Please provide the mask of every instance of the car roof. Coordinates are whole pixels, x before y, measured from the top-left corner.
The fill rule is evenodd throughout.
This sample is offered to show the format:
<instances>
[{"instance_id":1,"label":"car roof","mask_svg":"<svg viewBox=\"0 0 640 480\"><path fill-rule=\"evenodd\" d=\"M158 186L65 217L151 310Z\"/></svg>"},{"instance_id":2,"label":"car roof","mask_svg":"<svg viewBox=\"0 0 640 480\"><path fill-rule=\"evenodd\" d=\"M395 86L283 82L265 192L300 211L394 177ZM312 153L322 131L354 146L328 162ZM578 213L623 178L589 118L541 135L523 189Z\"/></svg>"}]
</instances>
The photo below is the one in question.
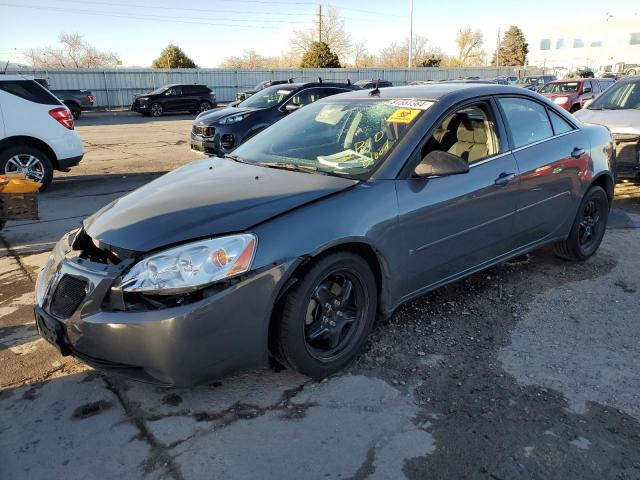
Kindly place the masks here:
<instances>
[{"instance_id":1,"label":"car roof","mask_svg":"<svg viewBox=\"0 0 640 480\"><path fill-rule=\"evenodd\" d=\"M0 80L8 81L25 80L34 80L36 79L32 76L17 74L0 74Z\"/></svg>"},{"instance_id":2,"label":"car roof","mask_svg":"<svg viewBox=\"0 0 640 480\"><path fill-rule=\"evenodd\" d=\"M357 89L357 86L354 87L354 84L349 84L345 82L337 82L324 81L320 82L302 82L288 83L276 85L271 86L276 87L282 88L291 87L295 89L304 87L306 88L314 86L323 87L329 87L348 88Z\"/></svg>"},{"instance_id":3,"label":"car roof","mask_svg":"<svg viewBox=\"0 0 640 480\"><path fill-rule=\"evenodd\" d=\"M502 94L532 95L530 91L517 87L492 83L464 83L444 82L430 84L393 87L389 87L379 90L376 98L386 99L414 98L428 100L438 100L445 97L452 96L458 96L462 98L466 98L476 96ZM341 94L341 98L351 98L355 99L364 98L369 98L369 93L372 89L363 89Z\"/></svg>"},{"instance_id":4,"label":"car roof","mask_svg":"<svg viewBox=\"0 0 640 480\"><path fill-rule=\"evenodd\" d=\"M181 86L179 87L186 86L196 86L205 87L207 86L203 84L193 83L178 83L174 84L167 84L162 86L161 88L169 88L176 87Z\"/></svg>"}]
</instances>

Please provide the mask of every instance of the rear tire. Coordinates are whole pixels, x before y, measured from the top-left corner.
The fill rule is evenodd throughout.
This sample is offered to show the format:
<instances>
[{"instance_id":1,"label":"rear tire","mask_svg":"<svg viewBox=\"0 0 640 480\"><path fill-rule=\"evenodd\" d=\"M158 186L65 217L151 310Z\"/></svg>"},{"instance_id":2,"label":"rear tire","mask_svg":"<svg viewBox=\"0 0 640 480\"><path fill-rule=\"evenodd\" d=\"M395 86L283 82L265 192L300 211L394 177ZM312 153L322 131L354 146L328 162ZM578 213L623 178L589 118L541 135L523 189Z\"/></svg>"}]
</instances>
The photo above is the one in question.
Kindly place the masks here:
<instances>
[{"instance_id":1,"label":"rear tire","mask_svg":"<svg viewBox=\"0 0 640 480\"><path fill-rule=\"evenodd\" d=\"M212 108L212 104L210 102L206 101L202 101L199 105L199 112L202 113L211 109Z\"/></svg>"},{"instance_id":2,"label":"rear tire","mask_svg":"<svg viewBox=\"0 0 640 480\"><path fill-rule=\"evenodd\" d=\"M604 189L598 186L592 186L587 192L583 198L573 223L571 231L567 239L554 244L554 253L561 258L572 261L584 261L593 255L599 247L605 233L609 210L609 202L608 197Z\"/></svg>"},{"instance_id":3,"label":"rear tire","mask_svg":"<svg viewBox=\"0 0 640 480\"><path fill-rule=\"evenodd\" d=\"M339 371L353 361L364 345L375 320L377 308L377 289L374 276L368 264L362 257L349 252L339 251L314 259L299 280L284 297L281 309L281 317L276 327L276 356L281 363L309 377L320 379Z\"/></svg>"},{"instance_id":4,"label":"rear tire","mask_svg":"<svg viewBox=\"0 0 640 480\"><path fill-rule=\"evenodd\" d=\"M51 184L53 176L53 168L51 160L43 151L31 146L26 145L11 147L0 153L0 173L25 173L28 178L39 181L42 185L39 191L43 191Z\"/></svg>"}]
</instances>

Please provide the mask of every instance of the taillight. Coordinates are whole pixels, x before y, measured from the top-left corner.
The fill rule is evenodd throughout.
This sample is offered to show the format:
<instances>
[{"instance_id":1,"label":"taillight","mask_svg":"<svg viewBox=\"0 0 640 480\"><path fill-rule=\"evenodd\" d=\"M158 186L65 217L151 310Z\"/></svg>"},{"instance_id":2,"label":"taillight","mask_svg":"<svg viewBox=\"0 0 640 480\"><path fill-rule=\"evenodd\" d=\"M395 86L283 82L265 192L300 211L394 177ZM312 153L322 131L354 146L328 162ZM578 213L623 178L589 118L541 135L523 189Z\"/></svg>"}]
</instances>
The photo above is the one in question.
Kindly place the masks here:
<instances>
[{"instance_id":1,"label":"taillight","mask_svg":"<svg viewBox=\"0 0 640 480\"><path fill-rule=\"evenodd\" d=\"M87 95L88 102L91 104L93 104L94 100L94 96L92 95Z\"/></svg>"},{"instance_id":2,"label":"taillight","mask_svg":"<svg viewBox=\"0 0 640 480\"><path fill-rule=\"evenodd\" d=\"M74 122L73 117L71 113L68 109L63 107L53 109L48 112L51 116L66 128L73 130L74 126Z\"/></svg>"}]
</instances>

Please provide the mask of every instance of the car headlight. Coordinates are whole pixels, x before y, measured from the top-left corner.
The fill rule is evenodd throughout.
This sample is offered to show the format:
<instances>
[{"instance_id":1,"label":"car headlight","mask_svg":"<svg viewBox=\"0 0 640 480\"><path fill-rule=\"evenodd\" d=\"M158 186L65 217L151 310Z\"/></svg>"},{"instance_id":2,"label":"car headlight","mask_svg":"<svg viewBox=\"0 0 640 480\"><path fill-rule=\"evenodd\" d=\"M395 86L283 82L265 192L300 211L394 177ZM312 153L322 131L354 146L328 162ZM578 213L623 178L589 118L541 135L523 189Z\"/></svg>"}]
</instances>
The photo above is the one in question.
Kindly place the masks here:
<instances>
[{"instance_id":1,"label":"car headlight","mask_svg":"<svg viewBox=\"0 0 640 480\"><path fill-rule=\"evenodd\" d=\"M135 264L121 281L121 288L127 292L139 292L171 295L196 290L220 280L238 275L248 271L251 267L257 243L257 237L252 234L240 234L190 243L169 249L150 256Z\"/></svg>"},{"instance_id":2,"label":"car headlight","mask_svg":"<svg viewBox=\"0 0 640 480\"><path fill-rule=\"evenodd\" d=\"M557 104L563 104L568 102L569 98L567 97L556 97L552 100Z\"/></svg>"},{"instance_id":3,"label":"car headlight","mask_svg":"<svg viewBox=\"0 0 640 480\"><path fill-rule=\"evenodd\" d=\"M137 99L140 101L147 101L148 99L148 97L141 97Z\"/></svg>"},{"instance_id":4,"label":"car headlight","mask_svg":"<svg viewBox=\"0 0 640 480\"><path fill-rule=\"evenodd\" d=\"M219 123L225 125L232 124L240 122L246 118L249 114L235 114L221 119Z\"/></svg>"}]
</instances>

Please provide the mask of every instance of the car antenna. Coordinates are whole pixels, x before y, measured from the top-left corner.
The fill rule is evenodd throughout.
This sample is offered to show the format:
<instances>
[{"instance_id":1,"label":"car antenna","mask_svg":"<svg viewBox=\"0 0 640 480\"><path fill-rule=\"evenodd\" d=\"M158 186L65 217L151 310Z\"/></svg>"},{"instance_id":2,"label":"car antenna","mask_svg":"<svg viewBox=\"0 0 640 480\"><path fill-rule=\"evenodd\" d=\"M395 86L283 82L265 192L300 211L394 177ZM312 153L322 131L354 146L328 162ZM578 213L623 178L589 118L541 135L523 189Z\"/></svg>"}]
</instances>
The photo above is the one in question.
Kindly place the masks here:
<instances>
[{"instance_id":1,"label":"car antenna","mask_svg":"<svg viewBox=\"0 0 640 480\"><path fill-rule=\"evenodd\" d=\"M379 78L376 82L375 88L369 92L368 96L379 96L380 92L379 87Z\"/></svg>"}]
</instances>

